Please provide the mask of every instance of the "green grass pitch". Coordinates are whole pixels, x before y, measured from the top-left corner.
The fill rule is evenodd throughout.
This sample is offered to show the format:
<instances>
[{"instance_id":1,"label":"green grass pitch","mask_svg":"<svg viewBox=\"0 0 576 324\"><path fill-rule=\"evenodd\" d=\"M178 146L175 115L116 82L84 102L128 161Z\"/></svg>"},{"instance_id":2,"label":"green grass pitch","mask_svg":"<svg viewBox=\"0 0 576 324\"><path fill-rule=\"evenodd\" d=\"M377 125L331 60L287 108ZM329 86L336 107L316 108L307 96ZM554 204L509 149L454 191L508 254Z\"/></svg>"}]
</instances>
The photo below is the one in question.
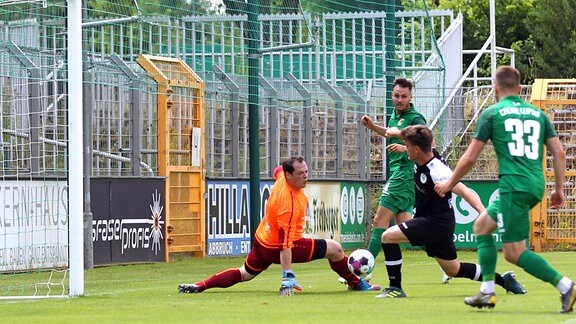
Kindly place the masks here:
<instances>
[{"instance_id":1,"label":"green grass pitch","mask_svg":"<svg viewBox=\"0 0 576 324\"><path fill-rule=\"evenodd\" d=\"M576 323L576 314L559 314L560 306L559 295L553 287L530 276L515 266L506 263L500 252L497 270L502 273L508 270L515 270L518 279L527 287L528 295L512 295L497 287L497 304L494 310L477 310L464 305L463 298L476 293L480 283L464 279L454 279L447 285L440 284L441 272L436 263L423 251L404 251L403 283L408 299L376 299L377 292L350 292L337 281L337 275L331 271L326 260L294 265L297 280L305 289L291 297L277 297L281 274L280 267L276 264L255 279L227 289L214 289L198 294L179 294L176 289L179 283L197 281L225 268L241 266L244 258L199 259L186 256L177 256L169 263L101 267L85 272L85 296L80 298L0 301L1 323L238 323L439 323ZM576 279L576 252L556 252L541 254L566 276ZM372 282L386 285L386 272L382 253L377 259ZM461 261L476 262L476 252L459 252Z\"/></svg>"}]
</instances>

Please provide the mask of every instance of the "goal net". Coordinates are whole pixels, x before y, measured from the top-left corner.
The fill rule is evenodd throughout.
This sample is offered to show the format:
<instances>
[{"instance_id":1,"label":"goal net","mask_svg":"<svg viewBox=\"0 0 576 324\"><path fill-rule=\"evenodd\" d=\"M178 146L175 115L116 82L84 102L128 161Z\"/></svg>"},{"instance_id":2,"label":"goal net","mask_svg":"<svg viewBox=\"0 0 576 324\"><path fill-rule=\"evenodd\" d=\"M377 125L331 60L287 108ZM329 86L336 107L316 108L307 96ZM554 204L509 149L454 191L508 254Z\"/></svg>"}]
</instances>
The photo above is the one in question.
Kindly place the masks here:
<instances>
[{"instance_id":1,"label":"goal net","mask_svg":"<svg viewBox=\"0 0 576 324\"><path fill-rule=\"evenodd\" d=\"M83 294L82 225L82 154L81 143L82 133L77 132L81 125L81 115L70 113L72 104L80 102L76 110L81 109L81 98L72 98L68 85L74 70L81 78L81 64L75 67L65 58L73 52L67 52L66 44L72 44L71 34L66 31L70 25L61 25L58 33L47 34L42 26L54 18L53 14L59 12L66 17L67 9L66 2L56 2L48 6L46 1L0 1L0 19L3 37L0 42L0 134L0 298L52 298ZM81 34L80 23L76 33ZM81 54L81 47L74 49Z\"/></svg>"}]
</instances>

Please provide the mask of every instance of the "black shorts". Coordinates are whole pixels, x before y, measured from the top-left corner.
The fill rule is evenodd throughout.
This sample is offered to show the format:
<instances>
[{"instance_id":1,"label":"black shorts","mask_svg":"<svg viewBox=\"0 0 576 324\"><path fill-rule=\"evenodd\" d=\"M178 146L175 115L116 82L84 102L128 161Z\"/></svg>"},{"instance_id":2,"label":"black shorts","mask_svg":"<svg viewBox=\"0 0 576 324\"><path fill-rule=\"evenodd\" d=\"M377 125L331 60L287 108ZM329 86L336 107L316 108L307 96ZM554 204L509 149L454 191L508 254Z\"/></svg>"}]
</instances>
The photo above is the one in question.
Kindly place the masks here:
<instances>
[{"instance_id":1,"label":"black shorts","mask_svg":"<svg viewBox=\"0 0 576 324\"><path fill-rule=\"evenodd\" d=\"M408 239L411 245L416 246L424 246L428 256L446 260L453 260L457 258L456 250L453 239L453 235L455 227L455 221L449 221L445 219L440 219L433 217L418 217L400 224L399 227L404 234Z\"/></svg>"}]
</instances>

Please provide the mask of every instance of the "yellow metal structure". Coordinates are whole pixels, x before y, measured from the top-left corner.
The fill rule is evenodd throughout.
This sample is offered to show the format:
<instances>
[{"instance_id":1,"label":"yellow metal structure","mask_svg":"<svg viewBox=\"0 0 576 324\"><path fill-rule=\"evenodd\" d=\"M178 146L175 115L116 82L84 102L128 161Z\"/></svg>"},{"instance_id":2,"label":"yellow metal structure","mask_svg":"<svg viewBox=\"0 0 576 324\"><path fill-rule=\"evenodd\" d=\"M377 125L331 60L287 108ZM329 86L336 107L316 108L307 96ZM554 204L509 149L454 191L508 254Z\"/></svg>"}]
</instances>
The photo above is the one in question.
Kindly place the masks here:
<instances>
[{"instance_id":1,"label":"yellow metal structure","mask_svg":"<svg viewBox=\"0 0 576 324\"><path fill-rule=\"evenodd\" d=\"M205 256L205 218L204 194L205 190L204 167L205 146L204 103L205 84L197 74L181 59L145 55L141 55L137 61L158 84L158 170L159 176L166 176L166 199L165 209L167 235L166 239L165 260L169 261L170 253L185 252L191 252L199 256Z\"/></svg>"},{"instance_id":2,"label":"yellow metal structure","mask_svg":"<svg viewBox=\"0 0 576 324\"><path fill-rule=\"evenodd\" d=\"M533 85L531 99L532 104L540 108L547 113L554 125L556 131L566 151L567 159L564 194L566 199L563 207L557 210L548 208L549 196L554 187L553 157L548 155L544 162L544 169L546 180L546 195L541 203L531 210L531 234L530 241L536 251L547 250L573 250L576 245L576 109L576 79L537 79Z\"/></svg>"}]
</instances>

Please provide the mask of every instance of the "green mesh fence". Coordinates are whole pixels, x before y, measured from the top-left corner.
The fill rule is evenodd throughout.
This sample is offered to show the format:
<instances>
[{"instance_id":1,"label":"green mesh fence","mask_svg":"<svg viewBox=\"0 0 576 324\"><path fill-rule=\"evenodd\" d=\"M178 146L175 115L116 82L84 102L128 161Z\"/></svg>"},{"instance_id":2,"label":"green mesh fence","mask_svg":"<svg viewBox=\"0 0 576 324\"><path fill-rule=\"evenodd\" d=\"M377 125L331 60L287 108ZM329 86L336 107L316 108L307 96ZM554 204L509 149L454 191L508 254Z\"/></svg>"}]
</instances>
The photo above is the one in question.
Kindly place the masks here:
<instances>
[{"instance_id":1,"label":"green mesh fence","mask_svg":"<svg viewBox=\"0 0 576 324\"><path fill-rule=\"evenodd\" d=\"M282 160L292 155L304 155L310 163L313 178L363 181L382 180L387 174L383 139L371 135L358 123L363 114L371 115L379 123L385 123L389 102L389 84L395 77L407 77L415 82L414 103L430 122L436 117L455 81L461 74L461 65L453 58L447 66L445 58L461 40L461 21L449 10L428 10L423 1L397 1L392 4L366 1L258 1L253 13L246 1L95 0L83 2L84 88L91 111L92 171L93 176L148 176L157 174L157 86L135 61L142 54L181 58L206 82L206 175L208 179L227 178L247 179L249 175L248 74L257 67L259 79L260 170L263 177L269 177L272 169ZM2 109L1 116L0 177L22 195L27 195L27 204L44 203L52 218L66 217L64 190L59 179L67 172L67 57L66 1L5 1L0 1L0 80ZM52 279L36 279L32 282L22 282L16 273L34 271L41 272L67 268L67 229L64 221L55 226L0 228L0 271L7 274L0 283L6 295L38 295L38 284L50 287ZM30 217L32 210L4 197L3 205L11 205L11 213L0 216L3 222ZM257 43L258 66L249 66L248 42L252 39ZM15 261L19 251L30 248L37 253ZM249 14L257 14L254 28L250 28ZM56 285L66 291L65 280L57 279Z\"/></svg>"}]
</instances>

